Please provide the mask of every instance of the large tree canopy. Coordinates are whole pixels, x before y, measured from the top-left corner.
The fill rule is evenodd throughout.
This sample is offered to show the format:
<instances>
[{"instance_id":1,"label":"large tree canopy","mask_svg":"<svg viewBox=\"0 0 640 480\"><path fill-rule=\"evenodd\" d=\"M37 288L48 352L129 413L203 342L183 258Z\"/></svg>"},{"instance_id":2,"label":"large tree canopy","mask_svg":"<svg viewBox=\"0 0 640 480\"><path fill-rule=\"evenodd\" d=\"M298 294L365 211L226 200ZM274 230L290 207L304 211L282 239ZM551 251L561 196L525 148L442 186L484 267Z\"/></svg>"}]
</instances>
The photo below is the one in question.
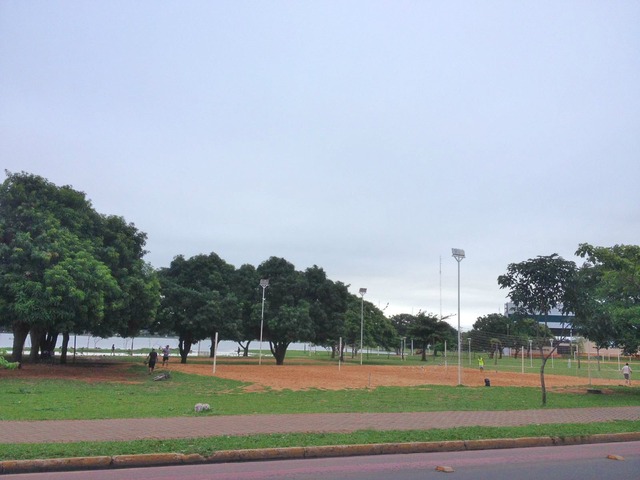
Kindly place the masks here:
<instances>
[{"instance_id":1,"label":"large tree canopy","mask_svg":"<svg viewBox=\"0 0 640 480\"><path fill-rule=\"evenodd\" d=\"M519 313L534 315L541 314L546 318L553 307L559 307L564 314L575 310L575 301L574 288L576 276L576 266L574 262L565 260L556 254L541 256L518 263L508 264L507 273L498 277L498 284L509 291L508 295L514 303ZM536 339L542 360L540 371L540 375L542 395L542 403L546 405L546 391L544 375L545 364L555 348L545 356L543 352L543 346L546 342L547 329L539 329L540 333Z\"/></svg>"},{"instance_id":2,"label":"large tree canopy","mask_svg":"<svg viewBox=\"0 0 640 480\"><path fill-rule=\"evenodd\" d=\"M587 244L581 244L575 254L585 259L585 264L580 268L577 290L576 318L574 323L579 332L595 342L598 347L613 345L621 346L628 354L637 352L640 344L640 246L618 245L611 247L597 247Z\"/></svg>"},{"instance_id":3,"label":"large tree canopy","mask_svg":"<svg viewBox=\"0 0 640 480\"><path fill-rule=\"evenodd\" d=\"M168 268L161 269L159 273L162 289L162 297L157 330L163 333L174 333L178 335L181 362L186 363L188 355L193 344L208 337L214 338L216 331L220 338L232 339L237 333L241 316L237 297L231 290L234 278L235 267L222 260L215 252L208 255L199 255L186 259L181 255L175 257Z\"/></svg>"},{"instance_id":4,"label":"large tree canopy","mask_svg":"<svg viewBox=\"0 0 640 480\"><path fill-rule=\"evenodd\" d=\"M36 360L39 351L52 350L59 333L64 335L63 362L70 332L88 332L102 337L116 333L132 333L148 323L155 314L159 292L154 272L142 259L146 236L121 218L98 214L84 195L68 186L59 187L41 177L24 173L17 174L7 173L7 178L0 187L0 322L12 328L14 333L13 358L20 362L26 336L30 331L32 339L31 357Z\"/></svg>"},{"instance_id":5,"label":"large tree canopy","mask_svg":"<svg viewBox=\"0 0 640 480\"><path fill-rule=\"evenodd\" d=\"M434 345L446 341L457 342L457 331L445 321L434 314L428 314L424 312L420 312L415 316L405 317L405 320L409 320L406 333L410 337L417 341L422 351L421 360L426 362L427 358L427 350L429 345L434 346L434 357L437 350Z\"/></svg>"},{"instance_id":6,"label":"large tree canopy","mask_svg":"<svg viewBox=\"0 0 640 480\"><path fill-rule=\"evenodd\" d=\"M313 341L316 330L311 317L311 310L309 284L303 273L295 270L294 265L282 258L272 257L260 264L257 269L260 278L269 280L268 291L265 302L263 333L263 338L269 341L271 351L278 365L282 365L288 348L292 342L301 341ZM255 309L256 317L259 312Z\"/></svg>"}]
</instances>

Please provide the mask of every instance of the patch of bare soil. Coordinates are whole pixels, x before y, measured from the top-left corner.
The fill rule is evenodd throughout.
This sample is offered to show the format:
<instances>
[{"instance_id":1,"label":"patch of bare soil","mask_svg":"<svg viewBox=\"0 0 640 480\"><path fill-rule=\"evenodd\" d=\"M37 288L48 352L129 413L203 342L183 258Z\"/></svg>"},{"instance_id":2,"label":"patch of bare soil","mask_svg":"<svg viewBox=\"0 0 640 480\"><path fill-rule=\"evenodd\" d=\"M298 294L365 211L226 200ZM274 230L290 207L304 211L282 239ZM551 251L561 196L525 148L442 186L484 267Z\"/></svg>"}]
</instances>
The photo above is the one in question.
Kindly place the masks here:
<instances>
[{"instance_id":1,"label":"patch of bare soil","mask_svg":"<svg viewBox=\"0 0 640 480\"><path fill-rule=\"evenodd\" d=\"M393 366L364 366L349 364L319 365L315 363L276 366L273 362L261 365L249 364L240 359L217 364L214 375L212 362L192 362L182 365L173 357L168 370L236 380L252 384L245 390L256 391L267 389L282 390L324 389L333 390L371 388L383 386L457 385L458 375L457 365ZM136 383L140 380L131 374L131 363L111 361L107 358L93 360L87 359L65 365L53 364L25 364L21 370L0 369L0 378L23 378L42 379L51 378L80 380L88 382L111 382ZM465 367L462 371L462 384L469 386L483 386L488 378L492 386L540 386L540 378L538 373L502 372L486 368L482 371ZM554 375L547 370L545 377L546 386L551 389L566 389L573 386L583 392L588 382L586 378ZM609 380L597 379L598 386L621 384L619 380ZM146 367L140 362L140 373L146 373ZM156 374L166 370L157 365Z\"/></svg>"},{"instance_id":2,"label":"patch of bare soil","mask_svg":"<svg viewBox=\"0 0 640 480\"><path fill-rule=\"evenodd\" d=\"M36 364L28 363L24 363L21 369L12 370L0 369L0 379L7 378L38 379L64 379L85 381L90 383L105 382L130 383L139 383L136 379L132 377L130 369L131 363L112 362L104 359L99 360L83 359L74 363L69 363L65 365L45 363ZM142 370L146 367L141 363L140 366Z\"/></svg>"},{"instance_id":3,"label":"patch of bare soil","mask_svg":"<svg viewBox=\"0 0 640 480\"><path fill-rule=\"evenodd\" d=\"M223 364L216 366L215 376L247 382L253 384L251 390L258 390L262 388L299 390L306 389L322 389L333 390L371 388L382 386L457 385L458 381L457 366L364 366L347 364L340 367L336 365L329 366L323 365L243 365ZM540 374L526 374L511 372L503 372L487 369L481 372L477 369L463 368L462 373L462 384L469 386L484 386L486 377L492 386L540 386ZM583 386L588 382L584 378L554 375L547 373L544 378L547 388L574 386ZM171 369L178 371L209 376L213 375L212 364L172 364ZM599 379L598 384L615 384L620 382Z\"/></svg>"}]
</instances>

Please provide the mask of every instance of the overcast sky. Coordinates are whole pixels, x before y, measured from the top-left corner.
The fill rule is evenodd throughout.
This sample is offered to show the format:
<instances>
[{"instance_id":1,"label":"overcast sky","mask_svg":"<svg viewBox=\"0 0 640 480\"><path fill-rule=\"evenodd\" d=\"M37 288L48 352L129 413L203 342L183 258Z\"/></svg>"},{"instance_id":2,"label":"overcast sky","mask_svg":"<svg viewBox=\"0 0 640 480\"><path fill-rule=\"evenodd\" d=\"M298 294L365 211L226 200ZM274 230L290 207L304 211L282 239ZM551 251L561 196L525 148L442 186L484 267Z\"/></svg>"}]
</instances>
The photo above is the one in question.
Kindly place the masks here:
<instances>
[{"instance_id":1,"label":"overcast sky","mask_svg":"<svg viewBox=\"0 0 640 480\"><path fill-rule=\"evenodd\" d=\"M315 264L325 269L330 279L348 284L352 293L366 286L366 298L391 314L424 311L446 315L457 313L457 265L450 248L464 248L467 258L461 262L461 325L467 329L480 316L502 311L506 293L496 282L509 264L552 253L580 262L573 254L581 242L602 246L640 243L640 2L634 1L237 1L56 1L0 0L0 166L12 172L26 171L85 192L99 213L120 215L148 234L147 259L154 267L167 267L174 256L215 252L232 265L259 264L271 256L283 257L302 270Z\"/></svg>"}]
</instances>

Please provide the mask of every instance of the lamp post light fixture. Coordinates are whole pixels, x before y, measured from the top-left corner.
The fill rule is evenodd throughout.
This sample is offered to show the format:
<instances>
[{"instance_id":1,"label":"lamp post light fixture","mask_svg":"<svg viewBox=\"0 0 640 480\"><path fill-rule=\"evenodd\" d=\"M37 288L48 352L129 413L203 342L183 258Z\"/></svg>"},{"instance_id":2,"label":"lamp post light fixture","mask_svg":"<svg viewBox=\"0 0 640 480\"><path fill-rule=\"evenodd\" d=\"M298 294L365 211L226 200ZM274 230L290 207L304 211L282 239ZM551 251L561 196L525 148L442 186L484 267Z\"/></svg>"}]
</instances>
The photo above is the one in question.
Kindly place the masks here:
<instances>
[{"instance_id":1,"label":"lamp post light fixture","mask_svg":"<svg viewBox=\"0 0 640 480\"><path fill-rule=\"evenodd\" d=\"M264 313L265 295L265 291L269 284L269 279L260 279L260 287L262 287L262 303L261 318L260 329L259 352L259 365L261 365L262 353L263 328L264 320Z\"/></svg>"},{"instance_id":2,"label":"lamp post light fixture","mask_svg":"<svg viewBox=\"0 0 640 480\"><path fill-rule=\"evenodd\" d=\"M461 261L465 258L465 254L464 249L452 248L452 255L456 260L458 264L458 313L457 317L458 325L457 333L458 349L458 386L462 385L461 374L461 341L460 318L460 265Z\"/></svg>"},{"instance_id":3,"label":"lamp post light fixture","mask_svg":"<svg viewBox=\"0 0 640 480\"><path fill-rule=\"evenodd\" d=\"M361 305L361 324L360 347L360 365L364 364L363 363L363 342L364 320L364 296L367 292L367 288L360 288L359 290L359 294L360 294L362 298Z\"/></svg>"}]
</instances>

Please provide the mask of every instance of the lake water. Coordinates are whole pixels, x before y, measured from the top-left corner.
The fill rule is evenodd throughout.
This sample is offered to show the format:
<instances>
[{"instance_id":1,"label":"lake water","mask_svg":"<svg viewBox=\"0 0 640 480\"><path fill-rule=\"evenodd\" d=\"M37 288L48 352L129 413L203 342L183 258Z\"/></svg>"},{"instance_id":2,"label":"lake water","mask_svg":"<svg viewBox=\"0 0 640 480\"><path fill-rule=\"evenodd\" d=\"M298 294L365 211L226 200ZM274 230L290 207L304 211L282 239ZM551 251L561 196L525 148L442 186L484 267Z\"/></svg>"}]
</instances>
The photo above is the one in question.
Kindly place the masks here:
<instances>
[{"instance_id":1,"label":"lake water","mask_svg":"<svg viewBox=\"0 0 640 480\"><path fill-rule=\"evenodd\" d=\"M85 335L79 335L70 337L69 346L70 351L75 346L77 352L83 349L101 349L110 351L113 344L116 350L149 349L154 348L158 350L168 344L174 356L178 354L178 337L153 336L129 338L117 337L102 338ZM237 355L238 343L230 341L219 341L218 356L230 356ZM211 348L211 339L202 341L192 346L191 354L208 356ZM10 351L13 345L13 333L0 333L0 348ZM289 346L289 350L314 351L323 349L304 343L293 343ZM270 355L269 342L263 341L262 346L263 355ZM259 350L259 341L251 341L250 350ZM25 349L29 350L32 344L28 335L25 344ZM61 347L62 338L60 335L56 347Z\"/></svg>"}]
</instances>

